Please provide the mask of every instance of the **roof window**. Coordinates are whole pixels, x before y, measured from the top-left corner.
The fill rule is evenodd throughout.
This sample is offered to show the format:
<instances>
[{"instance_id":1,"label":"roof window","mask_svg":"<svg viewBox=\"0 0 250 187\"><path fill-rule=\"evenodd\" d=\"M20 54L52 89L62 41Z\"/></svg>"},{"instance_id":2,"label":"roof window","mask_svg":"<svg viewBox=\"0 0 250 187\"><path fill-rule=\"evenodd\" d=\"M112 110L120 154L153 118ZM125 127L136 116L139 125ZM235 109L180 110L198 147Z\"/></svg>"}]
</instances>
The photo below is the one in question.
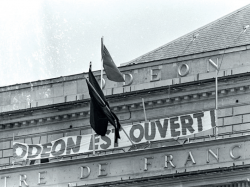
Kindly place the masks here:
<instances>
[{"instance_id":1,"label":"roof window","mask_svg":"<svg viewBox=\"0 0 250 187\"><path fill-rule=\"evenodd\" d=\"M193 34L193 38L192 41L194 41L199 35L199 33L195 33L197 34Z\"/></svg>"},{"instance_id":2,"label":"roof window","mask_svg":"<svg viewBox=\"0 0 250 187\"><path fill-rule=\"evenodd\" d=\"M249 27L249 25L247 25L243 27L243 32L245 32Z\"/></svg>"}]
</instances>

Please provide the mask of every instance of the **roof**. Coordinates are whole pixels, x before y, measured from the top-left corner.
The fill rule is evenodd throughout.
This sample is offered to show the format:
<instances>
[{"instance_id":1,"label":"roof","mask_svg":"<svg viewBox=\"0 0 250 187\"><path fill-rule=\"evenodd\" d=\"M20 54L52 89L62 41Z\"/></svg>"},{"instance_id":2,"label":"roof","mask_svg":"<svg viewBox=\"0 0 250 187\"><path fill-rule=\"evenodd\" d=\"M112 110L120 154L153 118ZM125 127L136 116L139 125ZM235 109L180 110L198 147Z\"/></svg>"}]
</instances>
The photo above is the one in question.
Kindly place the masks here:
<instances>
[{"instance_id":1,"label":"roof","mask_svg":"<svg viewBox=\"0 0 250 187\"><path fill-rule=\"evenodd\" d=\"M206 52L228 48L250 44L250 5L248 5L231 13L204 26L179 38L160 47L137 58L129 62L121 64L122 66L155 61L172 58L194 54Z\"/></svg>"}]
</instances>

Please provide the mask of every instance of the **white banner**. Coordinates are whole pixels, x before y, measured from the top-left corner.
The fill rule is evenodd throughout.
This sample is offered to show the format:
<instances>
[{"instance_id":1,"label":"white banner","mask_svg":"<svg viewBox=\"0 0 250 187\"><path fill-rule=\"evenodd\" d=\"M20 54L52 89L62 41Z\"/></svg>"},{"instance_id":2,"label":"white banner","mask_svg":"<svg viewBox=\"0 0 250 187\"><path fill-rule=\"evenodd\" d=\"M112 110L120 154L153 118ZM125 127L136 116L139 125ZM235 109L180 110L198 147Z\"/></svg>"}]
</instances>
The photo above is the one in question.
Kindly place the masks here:
<instances>
[{"instance_id":1,"label":"white banner","mask_svg":"<svg viewBox=\"0 0 250 187\"><path fill-rule=\"evenodd\" d=\"M197 113L178 116L169 118L165 118L157 120L153 120L149 122L140 123L132 125L124 126L123 128L130 138L136 144L144 143L148 141L156 141L163 140L195 134L204 131L211 129L215 126L215 120L214 111L206 111ZM88 135L84 135L64 137L48 143L44 144L33 144L33 145L22 143L17 142L13 142L13 154L14 158L21 159L29 159L29 160L55 157L85 153L92 152L93 145L92 140L92 135L90 134ZM132 145L125 133L121 130L120 133L121 139L118 140L118 144L114 144L114 129L109 129L111 130L107 130L106 136L101 136L95 135L95 147L96 151L106 150L109 149L126 147Z\"/></svg>"}]
</instances>

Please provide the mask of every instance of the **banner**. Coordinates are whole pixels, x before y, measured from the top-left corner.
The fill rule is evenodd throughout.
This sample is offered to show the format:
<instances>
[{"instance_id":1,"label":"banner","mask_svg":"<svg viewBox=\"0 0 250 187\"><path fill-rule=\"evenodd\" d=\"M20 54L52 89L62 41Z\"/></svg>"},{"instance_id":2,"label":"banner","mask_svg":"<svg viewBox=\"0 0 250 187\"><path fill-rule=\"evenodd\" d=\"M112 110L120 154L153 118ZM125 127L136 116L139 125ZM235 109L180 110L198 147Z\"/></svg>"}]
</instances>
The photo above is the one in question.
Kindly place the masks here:
<instances>
[{"instance_id":1,"label":"banner","mask_svg":"<svg viewBox=\"0 0 250 187\"><path fill-rule=\"evenodd\" d=\"M139 123L132 125L123 126L123 128L130 138L136 144L144 143L148 141L156 141L163 140L190 135L205 131L211 129L215 126L215 120L214 111L206 111L197 113L178 116L174 117L155 120L148 122ZM88 135L84 135L64 137L44 144L33 144L33 145L22 143L17 142L13 142L13 157L17 159L27 159L32 160L36 159L49 158L79 154L87 153L93 151L92 135L90 134ZM120 131L121 138L118 142L118 144L114 144L114 129L107 130L106 136L101 136L95 135L95 150L100 151L110 149L126 147L131 146L131 143L126 135L123 131Z\"/></svg>"}]
</instances>

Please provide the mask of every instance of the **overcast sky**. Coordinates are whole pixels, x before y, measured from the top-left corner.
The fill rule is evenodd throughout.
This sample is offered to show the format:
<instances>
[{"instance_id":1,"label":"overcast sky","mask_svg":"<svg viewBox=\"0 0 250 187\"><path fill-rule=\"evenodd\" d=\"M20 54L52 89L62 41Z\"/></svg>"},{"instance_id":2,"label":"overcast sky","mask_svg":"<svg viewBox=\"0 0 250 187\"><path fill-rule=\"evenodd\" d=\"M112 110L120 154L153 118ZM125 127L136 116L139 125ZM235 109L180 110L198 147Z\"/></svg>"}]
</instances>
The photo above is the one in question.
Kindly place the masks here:
<instances>
[{"instance_id":1,"label":"overcast sky","mask_svg":"<svg viewBox=\"0 0 250 187\"><path fill-rule=\"evenodd\" d=\"M43 0L1 0L0 6L0 86L27 82L63 76L80 73L88 71L89 62L92 61L93 65L93 70L100 70L101 66L101 37L104 36L104 43L118 67L121 63L127 62L196 29L240 8L250 3L250 0L135 0Z\"/></svg>"}]
</instances>

